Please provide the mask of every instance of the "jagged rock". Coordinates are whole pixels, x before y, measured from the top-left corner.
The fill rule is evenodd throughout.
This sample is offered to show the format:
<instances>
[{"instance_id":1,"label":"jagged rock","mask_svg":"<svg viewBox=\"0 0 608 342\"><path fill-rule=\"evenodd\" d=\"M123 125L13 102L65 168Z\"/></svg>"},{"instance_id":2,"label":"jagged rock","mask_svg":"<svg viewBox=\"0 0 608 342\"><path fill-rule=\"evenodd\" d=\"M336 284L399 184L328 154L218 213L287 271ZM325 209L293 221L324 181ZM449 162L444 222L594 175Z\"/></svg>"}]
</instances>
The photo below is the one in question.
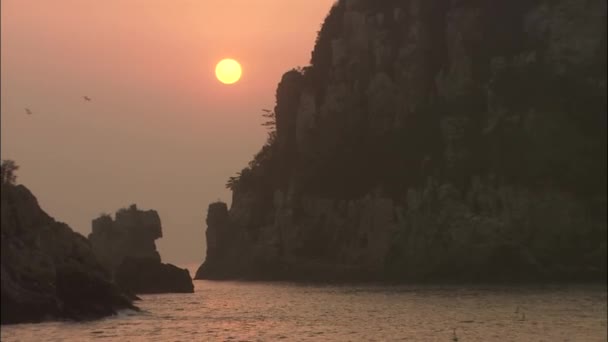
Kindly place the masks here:
<instances>
[{"instance_id":1,"label":"jagged rock","mask_svg":"<svg viewBox=\"0 0 608 342\"><path fill-rule=\"evenodd\" d=\"M116 283L123 288L139 294L162 293L190 293L194 292L192 280L187 269L182 269L170 264L161 264L150 258L139 258L127 257L118 268L116 272Z\"/></svg>"},{"instance_id":2,"label":"jagged rock","mask_svg":"<svg viewBox=\"0 0 608 342\"><path fill-rule=\"evenodd\" d=\"M229 224L228 209L226 204L222 202L217 202L209 205L206 222L208 227L206 231L207 251L207 260L209 261L200 266L195 275L195 279L202 279L208 274L217 274L221 272L221 264L223 256L227 251L223 248L229 244L229 242L225 240L229 238ZM210 264L213 270L206 270Z\"/></svg>"},{"instance_id":3,"label":"jagged rock","mask_svg":"<svg viewBox=\"0 0 608 342\"><path fill-rule=\"evenodd\" d=\"M606 171L607 159L606 50L606 0L486 1L403 0L399 1L341 0L331 9L317 40L310 64L298 79L300 96L283 81L277 89L277 103L298 103L294 110L284 110L279 114L295 123L295 129L281 138L296 143L251 170L254 185L234 191L231 209L221 207L222 224L208 223L207 231L213 243L196 278L411 280L445 279L456 280L606 280Z\"/></svg>"},{"instance_id":4,"label":"jagged rock","mask_svg":"<svg viewBox=\"0 0 608 342\"><path fill-rule=\"evenodd\" d=\"M65 224L54 220L40 208L36 199L28 189L22 185L2 184L1 195L2 220L1 297L2 304L1 323L37 322L49 318L66 318L78 320L92 318L98 318L114 314L121 309L135 309L127 295L114 284L110 282L110 278L94 254L88 241L82 236L74 232Z\"/></svg>"},{"instance_id":5,"label":"jagged rock","mask_svg":"<svg viewBox=\"0 0 608 342\"><path fill-rule=\"evenodd\" d=\"M92 233L88 236L94 252L121 288L130 293L154 293L193 292L193 286L191 277L186 269L180 269L173 265L161 263L161 258L156 249L155 240L162 237L162 230L160 218L157 212L153 210L143 211L138 209L136 205L132 205L128 208L117 210L114 221L110 215L102 214L99 218L92 220Z\"/></svg>"},{"instance_id":6,"label":"jagged rock","mask_svg":"<svg viewBox=\"0 0 608 342\"><path fill-rule=\"evenodd\" d=\"M371 35L371 31L365 14L355 10L351 11L344 12L344 35L348 40L350 53L355 53L365 51L367 51L369 47L369 38Z\"/></svg>"},{"instance_id":7,"label":"jagged rock","mask_svg":"<svg viewBox=\"0 0 608 342\"><path fill-rule=\"evenodd\" d=\"M399 109L397 99L397 95L391 79L386 73L377 73L371 80L367 94L368 95L370 130L371 134L376 135L383 135L390 131L393 128L396 115Z\"/></svg>"},{"instance_id":8,"label":"jagged rock","mask_svg":"<svg viewBox=\"0 0 608 342\"><path fill-rule=\"evenodd\" d=\"M337 66L344 62L344 60L346 57L346 46L344 40L340 39L336 39L332 41L332 64L333 66Z\"/></svg>"},{"instance_id":9,"label":"jagged rock","mask_svg":"<svg viewBox=\"0 0 608 342\"><path fill-rule=\"evenodd\" d=\"M98 257L110 271L114 271L122 262L126 256L145 258L145 257L154 259L160 262L160 256L156 249L155 240L162 237L161 222L158 214L155 210L143 211L138 210L136 206L131 206L130 208L119 210L116 214L116 220L114 220L108 215L102 215L98 218L92 221L92 232L88 237L95 253Z\"/></svg>"},{"instance_id":10,"label":"jagged rock","mask_svg":"<svg viewBox=\"0 0 608 342\"><path fill-rule=\"evenodd\" d=\"M297 116L297 123L295 135L299 153L307 154L309 142L312 138L311 131L315 126L316 113L317 109L315 97L311 92L303 92L301 96L300 104Z\"/></svg>"}]
</instances>

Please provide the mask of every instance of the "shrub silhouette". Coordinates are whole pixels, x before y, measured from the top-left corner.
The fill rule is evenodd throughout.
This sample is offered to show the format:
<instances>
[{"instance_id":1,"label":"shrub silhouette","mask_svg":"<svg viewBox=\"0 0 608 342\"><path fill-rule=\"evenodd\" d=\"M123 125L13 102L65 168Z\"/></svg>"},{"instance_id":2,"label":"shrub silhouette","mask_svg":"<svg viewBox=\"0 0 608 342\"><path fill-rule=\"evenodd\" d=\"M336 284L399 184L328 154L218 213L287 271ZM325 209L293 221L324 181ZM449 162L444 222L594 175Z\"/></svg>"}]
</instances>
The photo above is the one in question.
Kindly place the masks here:
<instances>
[{"instance_id":1,"label":"shrub silhouette","mask_svg":"<svg viewBox=\"0 0 608 342\"><path fill-rule=\"evenodd\" d=\"M264 108L262 116L267 120L261 124L269 130L266 142L259 152L254 155L253 159L249 162L248 166L239 172L237 172L237 175L229 178L225 187L233 191L247 189L251 184L255 174L262 174L256 171L263 169L265 165L271 163L276 145L276 139L277 135L276 130L276 116L274 111Z\"/></svg>"},{"instance_id":2,"label":"shrub silhouette","mask_svg":"<svg viewBox=\"0 0 608 342\"><path fill-rule=\"evenodd\" d=\"M1 164L0 165L0 169L1 181L3 185L6 184L15 184L16 180L17 177L15 173L19 168L19 166L12 160L2 160Z\"/></svg>"}]
</instances>

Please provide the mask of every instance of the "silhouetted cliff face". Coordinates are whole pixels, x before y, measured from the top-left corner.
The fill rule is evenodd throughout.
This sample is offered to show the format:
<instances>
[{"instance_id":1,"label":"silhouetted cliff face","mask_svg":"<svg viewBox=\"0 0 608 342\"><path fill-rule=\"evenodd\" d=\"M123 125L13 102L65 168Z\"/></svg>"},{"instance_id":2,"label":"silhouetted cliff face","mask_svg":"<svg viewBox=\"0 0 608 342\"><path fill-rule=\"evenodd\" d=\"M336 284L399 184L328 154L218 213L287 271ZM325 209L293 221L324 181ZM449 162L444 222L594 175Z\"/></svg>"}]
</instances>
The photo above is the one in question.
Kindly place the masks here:
<instances>
[{"instance_id":1,"label":"silhouetted cliff face","mask_svg":"<svg viewBox=\"0 0 608 342\"><path fill-rule=\"evenodd\" d=\"M386 1L352 0L339 2L331 10L318 36L310 67L285 73L277 89L276 134L230 186L233 190L232 208L218 220L208 220L208 257L197 273L197 278L406 279L604 279L606 275L606 117L606 0L507 1L401 0ZM209 217L217 217L211 207Z\"/></svg>"},{"instance_id":2,"label":"silhouetted cliff face","mask_svg":"<svg viewBox=\"0 0 608 342\"><path fill-rule=\"evenodd\" d=\"M206 260L209 261L199 267L195 275L195 279L202 278L204 274L209 273L215 274L220 277L223 270L221 266L223 260L229 252L230 246L234 246L229 239L233 238L230 235L231 233L228 210L226 204L221 202L217 202L209 205L206 222L208 227L213 227L206 231L207 253ZM210 267L213 269L208 269Z\"/></svg>"},{"instance_id":3,"label":"silhouetted cliff face","mask_svg":"<svg viewBox=\"0 0 608 342\"><path fill-rule=\"evenodd\" d=\"M143 211L138 209L133 204L130 208L117 211L114 220L108 215L103 215L92 221L92 232L89 236L94 252L109 270L113 271L117 269L125 257L150 258L160 262L161 258L156 249L155 240L162 237L162 231L160 218L157 212L153 210Z\"/></svg>"},{"instance_id":4,"label":"silhouetted cliff face","mask_svg":"<svg viewBox=\"0 0 608 342\"><path fill-rule=\"evenodd\" d=\"M136 293L193 292L193 285L188 270L179 268L170 264L162 264L160 256L156 249L155 240L162 237L162 230L160 218L155 210L141 211L134 204L128 208L117 210L114 221L110 215L103 215L92 221L92 232L89 236L93 250L116 281L123 289Z\"/></svg>"},{"instance_id":5,"label":"silhouetted cliff face","mask_svg":"<svg viewBox=\"0 0 608 342\"><path fill-rule=\"evenodd\" d=\"M90 245L84 237L72 231L66 224L55 221L40 208L36 199L27 188L21 185L2 184L1 193L1 278L2 304L1 323L35 322L48 318L63 318L80 319L101 317L114 314L117 309L134 308L130 300L110 280L109 276L94 255Z\"/></svg>"}]
</instances>

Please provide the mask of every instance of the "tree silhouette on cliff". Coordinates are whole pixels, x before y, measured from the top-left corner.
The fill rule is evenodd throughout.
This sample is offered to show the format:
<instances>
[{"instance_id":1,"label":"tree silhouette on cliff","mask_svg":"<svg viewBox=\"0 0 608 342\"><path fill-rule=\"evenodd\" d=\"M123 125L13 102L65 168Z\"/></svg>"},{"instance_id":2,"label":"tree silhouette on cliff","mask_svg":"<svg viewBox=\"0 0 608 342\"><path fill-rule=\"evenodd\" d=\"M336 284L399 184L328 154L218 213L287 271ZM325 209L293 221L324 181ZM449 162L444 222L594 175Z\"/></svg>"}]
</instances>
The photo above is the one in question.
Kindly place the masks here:
<instances>
[{"instance_id":1,"label":"tree silhouette on cliff","mask_svg":"<svg viewBox=\"0 0 608 342\"><path fill-rule=\"evenodd\" d=\"M15 184L17 176L16 177L16 172L19 168L19 166L12 160L2 160L1 164L0 165L0 169L1 181L3 185L6 184L11 184L11 185Z\"/></svg>"},{"instance_id":2,"label":"tree silhouette on cliff","mask_svg":"<svg viewBox=\"0 0 608 342\"><path fill-rule=\"evenodd\" d=\"M248 166L241 170L236 175L229 178L226 184L226 188L234 191L248 187L251 183L252 178L258 169L262 169L266 164L270 163L275 150L277 133L276 132L276 116L275 112L269 109L262 109L263 113L262 115L265 120L261 125L268 129L267 139L261 150L254 155L253 159L249 162Z\"/></svg>"}]
</instances>

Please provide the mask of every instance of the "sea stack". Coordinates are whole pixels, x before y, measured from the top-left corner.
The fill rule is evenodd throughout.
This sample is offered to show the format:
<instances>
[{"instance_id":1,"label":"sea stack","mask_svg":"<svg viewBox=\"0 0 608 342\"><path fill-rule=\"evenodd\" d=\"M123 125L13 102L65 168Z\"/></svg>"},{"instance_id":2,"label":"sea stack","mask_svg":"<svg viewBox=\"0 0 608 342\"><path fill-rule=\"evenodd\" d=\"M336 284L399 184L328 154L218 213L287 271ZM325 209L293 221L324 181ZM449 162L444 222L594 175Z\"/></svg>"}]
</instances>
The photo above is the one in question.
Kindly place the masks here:
<instances>
[{"instance_id":1,"label":"sea stack","mask_svg":"<svg viewBox=\"0 0 608 342\"><path fill-rule=\"evenodd\" d=\"M117 211L113 220L110 215L104 214L92 221L92 232L88 237L94 252L115 280L117 284L127 291L138 294L155 293L190 293L194 290L192 280L187 269L181 269L171 264L161 264L161 257L156 249L155 240L162 237L162 230L160 218L155 210L140 211L134 203L128 208L124 208Z\"/></svg>"},{"instance_id":2,"label":"sea stack","mask_svg":"<svg viewBox=\"0 0 608 342\"><path fill-rule=\"evenodd\" d=\"M227 183L233 194L230 210L209 208L207 258L196 277L203 279L222 278L332 280L449 281L606 281L607 195L606 0L560 0L548 1L340 0L332 7L321 29L312 53L311 66L288 71L279 82L272 114L276 128L254 159Z\"/></svg>"},{"instance_id":3,"label":"sea stack","mask_svg":"<svg viewBox=\"0 0 608 342\"><path fill-rule=\"evenodd\" d=\"M117 286L111 282L111 278L94 254L87 239L74 231L64 223L56 221L41 209L36 198L25 186L5 183L3 178L1 193L1 324L11 323L38 322L47 319L72 319L79 320L103 317L114 314L121 309L136 309L127 295Z\"/></svg>"},{"instance_id":4,"label":"sea stack","mask_svg":"<svg viewBox=\"0 0 608 342\"><path fill-rule=\"evenodd\" d=\"M228 209L226 203L220 202L216 202L209 205L206 220L207 225L206 234L207 249L206 262L200 266L195 275L195 279L204 279L208 275L215 279L219 279L223 278L222 273L223 266L222 261L226 259L226 254L231 251L223 247L231 245L223 240L230 238Z\"/></svg>"}]
</instances>

